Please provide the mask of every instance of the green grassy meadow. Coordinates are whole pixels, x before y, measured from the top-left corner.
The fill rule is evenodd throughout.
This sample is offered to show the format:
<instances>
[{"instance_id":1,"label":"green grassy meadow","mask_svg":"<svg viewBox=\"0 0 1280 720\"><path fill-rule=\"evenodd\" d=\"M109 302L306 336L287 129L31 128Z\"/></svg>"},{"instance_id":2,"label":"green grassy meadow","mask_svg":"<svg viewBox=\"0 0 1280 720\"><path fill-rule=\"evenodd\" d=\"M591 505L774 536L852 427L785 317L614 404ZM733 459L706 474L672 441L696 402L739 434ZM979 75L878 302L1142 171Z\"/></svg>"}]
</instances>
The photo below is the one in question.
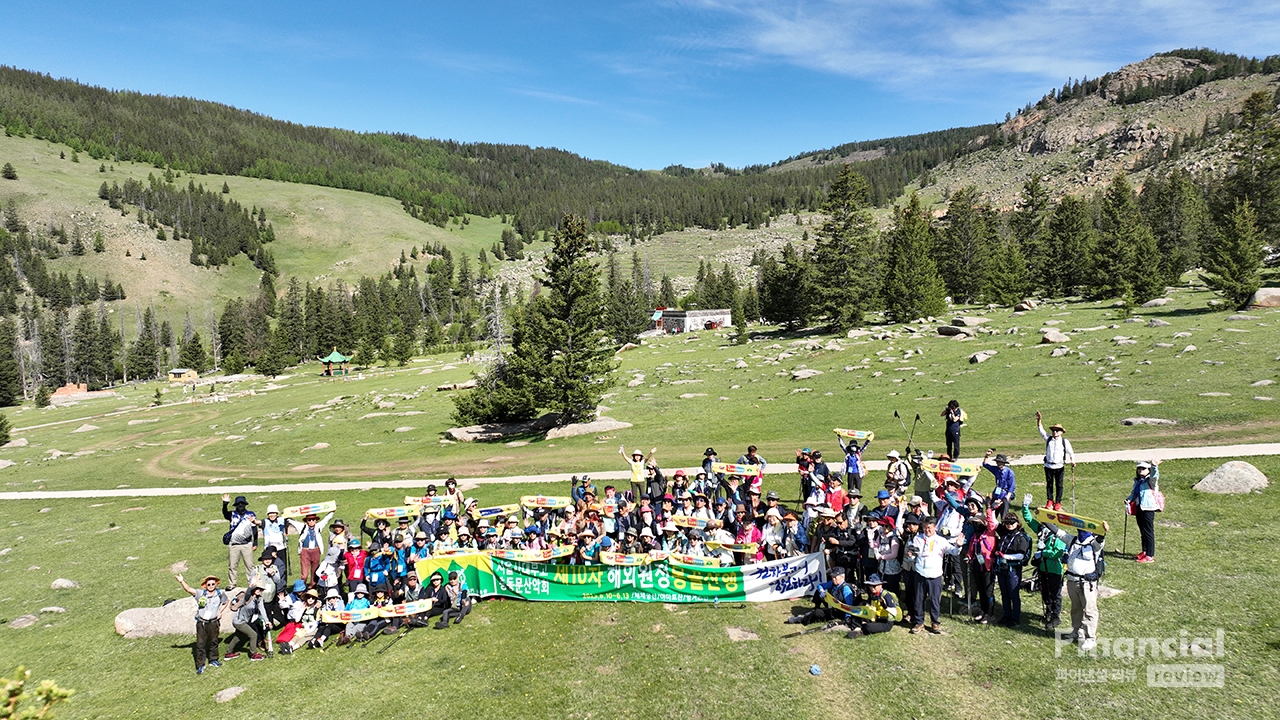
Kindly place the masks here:
<instances>
[{"instance_id":1,"label":"green grassy meadow","mask_svg":"<svg viewBox=\"0 0 1280 720\"><path fill-rule=\"evenodd\" d=\"M480 705L498 716L683 718L795 716L975 718L1201 717L1206 706L1225 719L1266 717L1280 678L1274 661L1280 615L1270 590L1280 578L1278 563L1253 551L1270 536L1262 520L1280 511L1274 490L1247 497L1204 496L1189 489L1216 461L1169 461L1161 469L1169 510L1158 517L1158 563L1144 566L1112 557L1105 584L1124 592L1100 602L1101 637L1226 633L1226 677L1226 689L1147 689L1143 662L1054 655L1053 639L1027 626L1011 629L967 623L959 610L942 621L947 634L910 636L900 627L888 635L853 641L826 632L784 639L795 628L781 624L793 603L737 607L483 602L463 625L444 631L416 630L385 655L374 654L388 639L363 648L305 651L252 664L242 658L195 677L188 636L125 641L112 630L113 616L127 607L153 606L182 593L167 570L175 561L189 562L188 577L211 573L226 577L217 498L202 497L6 502L0 505L0 545L13 550L0 558L0 616L6 620L53 604L68 609L25 629L0 628L0 657L78 690L59 718L187 717L214 709L213 692L237 684L248 691L217 712L239 718L297 717L331 705L357 712L437 712ZM1119 551L1122 541L1121 501L1128 490L1129 464L1082 465L1077 479L1080 511L1113 523L1107 547ZM339 515L352 519L366 507L395 504L403 491L325 493L339 502ZM1056 680L1059 670L1135 668L1136 681L1081 684ZM485 504L507 501L529 491L564 491L564 487L493 484L472 491ZM276 494L250 497L252 508L314 501L314 495ZM48 585L58 576L77 580L83 589L53 592ZM795 485L790 477L769 477L766 484L791 497ZM726 627L752 630L759 641L730 642ZM1280 459L1261 458L1255 464L1272 478L1280 474ZM1024 613L1038 620L1039 597L1023 593ZM1018 468L1022 485L1034 478L1035 468ZM1128 551L1138 547L1136 527L1129 528Z\"/></svg>"}]
</instances>

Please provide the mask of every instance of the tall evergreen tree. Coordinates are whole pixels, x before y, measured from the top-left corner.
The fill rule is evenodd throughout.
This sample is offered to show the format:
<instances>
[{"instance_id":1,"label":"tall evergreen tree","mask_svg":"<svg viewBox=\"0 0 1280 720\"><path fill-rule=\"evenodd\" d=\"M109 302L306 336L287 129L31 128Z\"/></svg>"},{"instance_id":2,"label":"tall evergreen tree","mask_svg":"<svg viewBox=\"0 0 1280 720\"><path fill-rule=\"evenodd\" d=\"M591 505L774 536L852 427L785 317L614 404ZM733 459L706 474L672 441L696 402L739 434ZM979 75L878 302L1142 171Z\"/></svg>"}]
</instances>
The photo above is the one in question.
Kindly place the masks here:
<instances>
[{"instance_id":1,"label":"tall evergreen tree","mask_svg":"<svg viewBox=\"0 0 1280 720\"><path fill-rule=\"evenodd\" d=\"M937 246L936 262L947 288L956 303L974 302L987 285L985 276L994 239L989 217L993 213L983 207L976 187L968 186L956 191L951 197L941 231L935 234Z\"/></svg>"},{"instance_id":2,"label":"tall evergreen tree","mask_svg":"<svg viewBox=\"0 0 1280 720\"><path fill-rule=\"evenodd\" d=\"M1026 260L1017 241L1013 236L995 242L988 261L984 280L985 286L982 295L989 302L1005 305L1013 305L1026 295L1029 285L1029 274Z\"/></svg>"},{"instance_id":3,"label":"tall evergreen tree","mask_svg":"<svg viewBox=\"0 0 1280 720\"><path fill-rule=\"evenodd\" d=\"M264 313L268 316L275 316L276 312L277 299L273 273L263 272L260 277L259 296L259 302Z\"/></svg>"},{"instance_id":4,"label":"tall evergreen tree","mask_svg":"<svg viewBox=\"0 0 1280 720\"><path fill-rule=\"evenodd\" d=\"M1099 238L1093 260L1089 286L1093 297L1100 299L1120 297L1132 303L1142 303L1157 296L1164 287L1155 239L1142 217L1132 188L1124 174L1119 174L1109 185L1102 197Z\"/></svg>"},{"instance_id":5,"label":"tall evergreen tree","mask_svg":"<svg viewBox=\"0 0 1280 720\"><path fill-rule=\"evenodd\" d=\"M930 254L934 246L932 229L916 195L912 194L906 208L895 208L893 225L886 236L886 266L882 292L886 315L893 322L909 322L918 318L941 315L946 308L945 297L946 287Z\"/></svg>"},{"instance_id":6,"label":"tall evergreen tree","mask_svg":"<svg viewBox=\"0 0 1280 720\"><path fill-rule=\"evenodd\" d=\"M12 321L6 317L0 317L0 406L5 407L19 404L22 397L21 376L17 358L17 331Z\"/></svg>"},{"instance_id":7,"label":"tall evergreen tree","mask_svg":"<svg viewBox=\"0 0 1280 720\"><path fill-rule=\"evenodd\" d=\"M762 265L759 281L760 310L763 318L771 322L782 323L792 330L798 329L806 325L812 316L813 300L813 273L805 257L799 253L790 242L784 246L780 261L768 256Z\"/></svg>"},{"instance_id":8,"label":"tall evergreen tree","mask_svg":"<svg viewBox=\"0 0 1280 720\"><path fill-rule=\"evenodd\" d=\"M657 303L657 306L666 307L675 307L677 303L677 299L674 285L670 276L664 273L661 282L661 287Z\"/></svg>"},{"instance_id":9,"label":"tall evergreen tree","mask_svg":"<svg viewBox=\"0 0 1280 720\"><path fill-rule=\"evenodd\" d=\"M277 309L279 318L277 330L282 334L283 340L290 349L291 354L296 358L305 357L304 342L307 332L304 311L304 300L302 287L297 278L291 276L285 296Z\"/></svg>"},{"instance_id":10,"label":"tall evergreen tree","mask_svg":"<svg viewBox=\"0 0 1280 720\"><path fill-rule=\"evenodd\" d=\"M1250 95L1243 104L1239 127L1235 130L1231 147L1236 165L1223 184L1223 197L1219 200L1218 215L1221 225L1235 225L1237 200L1247 199L1254 215L1256 224L1264 240L1269 243L1280 243L1280 119L1277 115L1277 99L1272 93L1261 90Z\"/></svg>"},{"instance_id":11,"label":"tall evergreen tree","mask_svg":"<svg viewBox=\"0 0 1280 720\"><path fill-rule=\"evenodd\" d=\"M1141 211L1150 224L1159 253L1162 282L1170 285L1178 283L1182 275L1198 265L1200 248L1212 231L1212 221L1204 196L1188 173L1181 169L1176 169L1164 177L1150 177L1146 183L1139 201Z\"/></svg>"},{"instance_id":12,"label":"tall evergreen tree","mask_svg":"<svg viewBox=\"0 0 1280 720\"><path fill-rule=\"evenodd\" d=\"M107 357L103 350L96 312L87 307L80 310L76 319L73 334L73 347L72 378L74 382L89 384L96 386L100 384L105 375L105 362Z\"/></svg>"},{"instance_id":13,"label":"tall evergreen tree","mask_svg":"<svg viewBox=\"0 0 1280 720\"><path fill-rule=\"evenodd\" d=\"M1040 282L1044 291L1051 296L1067 296L1088 283L1092 270L1091 258L1096 244L1096 236L1088 202L1073 196L1066 196L1057 205L1050 216Z\"/></svg>"},{"instance_id":14,"label":"tall evergreen tree","mask_svg":"<svg viewBox=\"0 0 1280 720\"><path fill-rule=\"evenodd\" d=\"M1053 261L1049 245L1049 222L1052 211L1048 191L1043 185L1039 174L1033 174L1024 185L1016 207L1009 220L1009 227L1027 264L1029 284L1042 290L1049 287L1050 267Z\"/></svg>"},{"instance_id":15,"label":"tall evergreen tree","mask_svg":"<svg viewBox=\"0 0 1280 720\"><path fill-rule=\"evenodd\" d=\"M1235 307L1244 307L1260 286L1260 266L1265 253L1260 230L1257 226L1256 215L1248 198L1238 200L1234 209L1203 254L1203 267L1205 272L1202 276L1208 286Z\"/></svg>"},{"instance_id":16,"label":"tall evergreen tree","mask_svg":"<svg viewBox=\"0 0 1280 720\"><path fill-rule=\"evenodd\" d=\"M877 233L869 208L869 187L865 179L850 166L846 165L832 185L822 210L828 216L818 231L813 254L814 260L825 281L817 290L816 312L826 316L831 329L841 332L862 323L864 313L872 307L877 296Z\"/></svg>"}]
</instances>

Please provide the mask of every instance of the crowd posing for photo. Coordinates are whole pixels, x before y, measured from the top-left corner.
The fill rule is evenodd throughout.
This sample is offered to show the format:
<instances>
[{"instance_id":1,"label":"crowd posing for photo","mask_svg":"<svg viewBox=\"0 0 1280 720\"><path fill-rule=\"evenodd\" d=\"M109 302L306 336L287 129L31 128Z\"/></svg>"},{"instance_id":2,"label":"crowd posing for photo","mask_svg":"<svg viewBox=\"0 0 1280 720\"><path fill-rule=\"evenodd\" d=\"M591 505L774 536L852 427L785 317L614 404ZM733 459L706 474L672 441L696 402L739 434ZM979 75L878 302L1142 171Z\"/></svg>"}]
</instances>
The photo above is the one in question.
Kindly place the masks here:
<instances>
[{"instance_id":1,"label":"crowd posing for photo","mask_svg":"<svg viewBox=\"0 0 1280 720\"><path fill-rule=\"evenodd\" d=\"M285 518L273 503L260 518L242 497L223 496L230 591L220 589L221 578L208 575L197 588L177 579L197 599L195 660L198 673L244 654L257 661L274 648L284 653L358 643L428 624L442 630L465 619L473 604L463 576L434 570L423 579L418 563L461 552L558 550L548 562L582 565L600 564L614 554L678 553L721 566L745 565L823 552L830 579L814 590L815 609L787 622L845 624L850 638L887 632L900 620L914 633L940 633L943 598L979 623L1023 624L1020 591L1039 590L1045 631L1059 628L1063 582L1072 602L1070 638L1089 651L1096 638L1098 582L1104 569L1103 534L1069 530L1033 517L1029 493L1015 509L1017 482L1007 456L989 450L980 465L991 477L929 471L921 451L888 451L883 483L866 501L862 492L869 475L863 455L872 441L838 438L842 464L830 468L819 449L803 448L796 453L801 493L795 506L782 503L778 491L761 492L766 461L752 445L732 465L723 464L714 448L706 448L700 469L666 474L657 461L657 449L629 455L630 487L598 486L589 476L573 477L564 507L507 506L484 511L449 478L442 491L432 483L417 512L390 520L365 517L353 528L332 512ZM1138 464L1129 503L1142 534L1141 563L1155 560L1154 513L1158 511L1158 462ZM1047 495L1043 508L1060 508L1061 468L1074 460L1057 424L1044 431ZM430 608L404 617L328 622L335 614L404 603ZM219 620L230 611L235 631L220 657ZM959 429L948 428L948 446L959 446ZM964 416L955 402L943 413L958 420ZM240 569L246 572L246 588L238 589Z\"/></svg>"}]
</instances>

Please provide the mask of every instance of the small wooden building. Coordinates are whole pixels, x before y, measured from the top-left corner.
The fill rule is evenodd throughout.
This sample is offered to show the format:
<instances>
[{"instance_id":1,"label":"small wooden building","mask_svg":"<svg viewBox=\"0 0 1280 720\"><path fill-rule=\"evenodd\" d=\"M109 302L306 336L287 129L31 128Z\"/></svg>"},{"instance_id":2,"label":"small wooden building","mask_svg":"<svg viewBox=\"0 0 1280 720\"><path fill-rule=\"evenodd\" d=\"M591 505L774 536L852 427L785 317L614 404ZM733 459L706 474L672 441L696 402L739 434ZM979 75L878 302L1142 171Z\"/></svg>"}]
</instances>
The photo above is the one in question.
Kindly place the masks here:
<instances>
[{"instance_id":1,"label":"small wooden building","mask_svg":"<svg viewBox=\"0 0 1280 720\"><path fill-rule=\"evenodd\" d=\"M338 352L335 347L331 353L326 357L320 358L320 362L324 365L322 376L344 376L349 374L350 369L349 364L352 358L349 356L345 356Z\"/></svg>"},{"instance_id":2,"label":"small wooden building","mask_svg":"<svg viewBox=\"0 0 1280 720\"><path fill-rule=\"evenodd\" d=\"M185 383L194 382L200 378L196 370L187 368L175 368L168 371L168 381L172 383Z\"/></svg>"},{"instance_id":3,"label":"small wooden building","mask_svg":"<svg viewBox=\"0 0 1280 720\"><path fill-rule=\"evenodd\" d=\"M651 326L666 333L679 333L703 330L711 330L732 326L732 318L730 309L685 310L661 308L656 310L651 318Z\"/></svg>"}]
</instances>

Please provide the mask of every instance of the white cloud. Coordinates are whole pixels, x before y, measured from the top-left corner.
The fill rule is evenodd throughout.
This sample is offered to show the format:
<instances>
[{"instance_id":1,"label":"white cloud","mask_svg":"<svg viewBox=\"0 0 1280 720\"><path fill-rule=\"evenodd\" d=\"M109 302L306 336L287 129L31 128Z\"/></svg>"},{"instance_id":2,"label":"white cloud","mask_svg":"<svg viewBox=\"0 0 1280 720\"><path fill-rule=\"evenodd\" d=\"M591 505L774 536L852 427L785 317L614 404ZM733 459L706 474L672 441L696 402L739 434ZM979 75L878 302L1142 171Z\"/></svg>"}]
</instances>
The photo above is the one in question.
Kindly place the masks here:
<instances>
[{"instance_id":1,"label":"white cloud","mask_svg":"<svg viewBox=\"0 0 1280 720\"><path fill-rule=\"evenodd\" d=\"M874 2L852 0L678 0L678 4L730 21L711 41L699 37L699 43L713 42L720 52L741 62L766 63L780 60L800 67L897 86L930 90L1005 77L1014 82L1043 86L1058 84L1068 77L1095 76L1148 55L1180 47L1201 46L1237 53L1263 55L1280 52L1280 16L1273 1L1209 2L1193 0L1054 0L982 3L933 0Z\"/></svg>"}]
</instances>

